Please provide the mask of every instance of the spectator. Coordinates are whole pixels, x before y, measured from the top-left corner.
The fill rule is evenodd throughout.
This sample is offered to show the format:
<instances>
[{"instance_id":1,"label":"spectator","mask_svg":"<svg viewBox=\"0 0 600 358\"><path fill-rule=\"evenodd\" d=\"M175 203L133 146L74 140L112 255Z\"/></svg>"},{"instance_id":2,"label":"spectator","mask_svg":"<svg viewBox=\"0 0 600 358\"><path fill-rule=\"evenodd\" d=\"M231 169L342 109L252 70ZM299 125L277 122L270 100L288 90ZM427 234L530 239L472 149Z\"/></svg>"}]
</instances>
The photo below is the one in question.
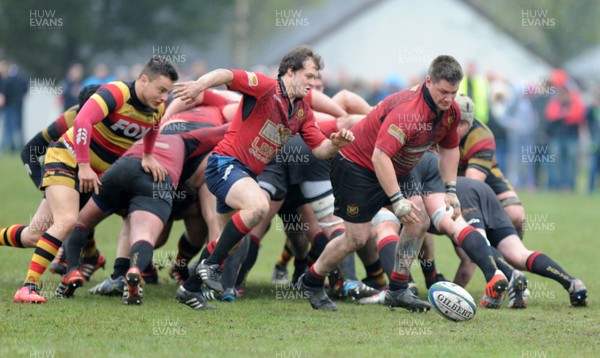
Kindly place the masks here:
<instances>
[{"instance_id":1,"label":"spectator","mask_svg":"<svg viewBox=\"0 0 600 358\"><path fill-rule=\"evenodd\" d=\"M532 152L536 145L535 138L538 128L539 123L537 114L525 90L521 90L514 93L512 101L509 104L501 121L506 129L508 149L508 167L507 176L509 181L517 188L525 188L529 190L535 190L535 167L538 163L523 162L522 157L523 153Z\"/></svg>"},{"instance_id":2,"label":"spectator","mask_svg":"<svg viewBox=\"0 0 600 358\"><path fill-rule=\"evenodd\" d=\"M62 86L63 92L62 97L63 111L66 111L73 106L78 104L78 96L80 91L82 87L81 85L83 80L84 70L84 66L80 63L76 63L71 65L65 77L62 82Z\"/></svg>"},{"instance_id":3,"label":"spectator","mask_svg":"<svg viewBox=\"0 0 600 358\"><path fill-rule=\"evenodd\" d=\"M508 172L507 147L507 135L506 130L502 122L509 104L514 94L510 85L507 81L492 74L488 76L489 81L489 116L487 125L494 135L496 142L496 149L495 154L498 162L498 166L502 172L506 173Z\"/></svg>"},{"instance_id":4,"label":"spectator","mask_svg":"<svg viewBox=\"0 0 600 358\"><path fill-rule=\"evenodd\" d=\"M109 69L104 63L100 63L95 67L92 75L85 79L82 84L82 88L88 85L98 84L102 85L113 81L116 79L111 75L109 73Z\"/></svg>"},{"instance_id":5,"label":"spectator","mask_svg":"<svg viewBox=\"0 0 600 358\"><path fill-rule=\"evenodd\" d=\"M8 72L3 84L2 92L4 96L4 110L5 114L3 131L3 135L0 147L3 152L8 150L13 153L20 152L23 145L22 115L24 98L28 91L29 86L27 80L15 63L8 66Z\"/></svg>"},{"instance_id":6,"label":"spectator","mask_svg":"<svg viewBox=\"0 0 600 358\"><path fill-rule=\"evenodd\" d=\"M597 85L594 95L593 101L586 112L587 123L590 131L591 143L590 172L588 186L589 193L593 193L595 191L596 183L596 178L600 169L600 85Z\"/></svg>"},{"instance_id":7,"label":"spectator","mask_svg":"<svg viewBox=\"0 0 600 358\"><path fill-rule=\"evenodd\" d=\"M459 92L469 96L474 102L476 112L475 113L475 118L487 125L489 118L489 84L488 79L484 76L477 74L477 64L474 62L470 62L466 67L465 75L462 80Z\"/></svg>"},{"instance_id":8,"label":"spectator","mask_svg":"<svg viewBox=\"0 0 600 358\"><path fill-rule=\"evenodd\" d=\"M548 123L546 131L550 153L555 156L555 162L548 165L548 186L550 190L566 190L572 193L575 189L576 166L579 156L579 131L585 119L585 107L579 92L570 84L567 73L560 69L556 69L551 74L550 81L556 92L551 98L545 109L545 116Z\"/></svg>"}]
</instances>

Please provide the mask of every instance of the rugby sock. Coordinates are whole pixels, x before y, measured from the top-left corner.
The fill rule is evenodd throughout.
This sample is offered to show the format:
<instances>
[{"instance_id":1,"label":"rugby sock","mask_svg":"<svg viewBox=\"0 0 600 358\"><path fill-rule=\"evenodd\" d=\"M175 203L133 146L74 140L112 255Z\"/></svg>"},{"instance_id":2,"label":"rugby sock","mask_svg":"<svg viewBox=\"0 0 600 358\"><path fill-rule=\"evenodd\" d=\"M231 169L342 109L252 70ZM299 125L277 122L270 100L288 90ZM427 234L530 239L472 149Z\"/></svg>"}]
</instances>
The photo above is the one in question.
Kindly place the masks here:
<instances>
[{"instance_id":1,"label":"rugby sock","mask_svg":"<svg viewBox=\"0 0 600 358\"><path fill-rule=\"evenodd\" d=\"M198 274L197 276L196 270L193 270L193 272L190 276L182 285L184 289L190 292L200 292L201 290L202 282L201 278Z\"/></svg>"},{"instance_id":2,"label":"rugby sock","mask_svg":"<svg viewBox=\"0 0 600 358\"><path fill-rule=\"evenodd\" d=\"M226 224L212 253L206 260L206 264L210 265L215 264L222 264L229 252L251 229L246 226L241 219L239 212L236 212Z\"/></svg>"},{"instance_id":3,"label":"rugby sock","mask_svg":"<svg viewBox=\"0 0 600 358\"><path fill-rule=\"evenodd\" d=\"M62 242L48 233L44 233L36 245L33 256L31 260L30 265L25 282L25 284L32 284L37 285L40 281L41 277L54 258L62 244Z\"/></svg>"},{"instance_id":4,"label":"rugby sock","mask_svg":"<svg viewBox=\"0 0 600 358\"><path fill-rule=\"evenodd\" d=\"M222 284L224 289L234 288L240 269L247 256L250 243L250 235L245 235L240 244L224 261L222 276Z\"/></svg>"},{"instance_id":5,"label":"rugby sock","mask_svg":"<svg viewBox=\"0 0 600 358\"><path fill-rule=\"evenodd\" d=\"M312 287L323 287L324 285L325 276L320 275L316 273L314 269L314 265L312 265L309 270L305 273L304 278L304 282L307 286Z\"/></svg>"},{"instance_id":6,"label":"rugby sock","mask_svg":"<svg viewBox=\"0 0 600 358\"><path fill-rule=\"evenodd\" d=\"M472 226L467 226L459 233L457 241L459 246L461 247L473 262L480 268L484 275L487 283L491 280L495 274L497 269L493 256L485 238Z\"/></svg>"},{"instance_id":7,"label":"rugby sock","mask_svg":"<svg viewBox=\"0 0 600 358\"><path fill-rule=\"evenodd\" d=\"M356 274L355 259L355 255L356 254L352 253L346 257L342 262L340 265L343 275L346 279L351 280L358 281Z\"/></svg>"},{"instance_id":8,"label":"rugby sock","mask_svg":"<svg viewBox=\"0 0 600 358\"><path fill-rule=\"evenodd\" d=\"M573 278L556 263L551 258L540 252L534 252L526 259L526 266L529 271L545 277L553 279L561 284L567 291L570 287L570 283Z\"/></svg>"},{"instance_id":9,"label":"rugby sock","mask_svg":"<svg viewBox=\"0 0 600 358\"><path fill-rule=\"evenodd\" d=\"M285 243L284 248L281 253L280 259L276 262L276 265L281 266L283 267L287 265L293 256L293 254L290 241L286 239Z\"/></svg>"},{"instance_id":10,"label":"rugby sock","mask_svg":"<svg viewBox=\"0 0 600 358\"><path fill-rule=\"evenodd\" d=\"M24 248L24 247L21 241L21 235L22 231L26 228L26 226L17 224L18 225L12 225L6 228L0 228L0 246L7 246L20 248Z\"/></svg>"},{"instance_id":11,"label":"rugby sock","mask_svg":"<svg viewBox=\"0 0 600 358\"><path fill-rule=\"evenodd\" d=\"M237 287L241 286L246 278L246 277L256 262L260 246L260 239L254 235L250 235L250 240L247 254L245 259L241 266L236 280L235 285Z\"/></svg>"},{"instance_id":12,"label":"rugby sock","mask_svg":"<svg viewBox=\"0 0 600 358\"><path fill-rule=\"evenodd\" d=\"M73 230L65 240L64 243L64 248L67 259L67 272L78 268L80 265L82 250L86 244L86 240L88 235L86 228L79 226L75 226Z\"/></svg>"},{"instance_id":13,"label":"rugby sock","mask_svg":"<svg viewBox=\"0 0 600 358\"><path fill-rule=\"evenodd\" d=\"M131 266L138 267L141 272L143 272L148 268L152 261L154 247L151 243L147 241L142 240L137 242L132 245L130 254Z\"/></svg>"},{"instance_id":14,"label":"rugby sock","mask_svg":"<svg viewBox=\"0 0 600 358\"><path fill-rule=\"evenodd\" d=\"M373 283L378 286L373 288L380 289L386 285L386 281L384 271L385 267L382 264L382 260L378 259L378 260L371 264L365 265L365 269L368 281ZM389 275L391 279L391 272L393 269L393 261L390 267L390 271Z\"/></svg>"},{"instance_id":15,"label":"rugby sock","mask_svg":"<svg viewBox=\"0 0 600 358\"><path fill-rule=\"evenodd\" d=\"M321 231L314 236L312 243L311 248L308 255L309 263L315 263L318 258L323 251L325 247L329 241L324 233Z\"/></svg>"},{"instance_id":16,"label":"rugby sock","mask_svg":"<svg viewBox=\"0 0 600 358\"><path fill-rule=\"evenodd\" d=\"M83 249L82 257L89 258L96 256L98 252L94 236L94 230L88 233L84 248Z\"/></svg>"},{"instance_id":17,"label":"rugby sock","mask_svg":"<svg viewBox=\"0 0 600 358\"><path fill-rule=\"evenodd\" d=\"M393 271L391 275L389 287L390 291L396 291L402 289L408 289L409 275L404 274L401 274L395 271Z\"/></svg>"},{"instance_id":18,"label":"rugby sock","mask_svg":"<svg viewBox=\"0 0 600 358\"><path fill-rule=\"evenodd\" d=\"M394 264L394 257L397 243L399 239L399 235L390 235L380 240L377 245L377 249L381 262L382 267L389 279L391 279L391 275L393 270ZM368 269L367 272L368 275Z\"/></svg>"},{"instance_id":19,"label":"rugby sock","mask_svg":"<svg viewBox=\"0 0 600 358\"><path fill-rule=\"evenodd\" d=\"M189 241L187 237L184 232L181 236L178 243L178 252L176 257L174 261L174 265L180 268L187 267L192 258L199 252L200 252L201 248L193 246Z\"/></svg>"},{"instance_id":20,"label":"rugby sock","mask_svg":"<svg viewBox=\"0 0 600 358\"><path fill-rule=\"evenodd\" d=\"M295 268L294 277L299 277L299 275L305 272L307 267L308 267L308 258L305 258L301 259L296 257L294 260L294 266ZM298 272L298 276L296 276L297 274Z\"/></svg>"},{"instance_id":21,"label":"rugby sock","mask_svg":"<svg viewBox=\"0 0 600 358\"><path fill-rule=\"evenodd\" d=\"M503 256L496 248L492 247L490 247L492 253L497 266L505 275L510 281L511 277L514 269L514 267L507 262Z\"/></svg>"},{"instance_id":22,"label":"rugby sock","mask_svg":"<svg viewBox=\"0 0 600 358\"><path fill-rule=\"evenodd\" d=\"M114 280L118 278L119 277L124 277L131 265L130 263L130 259L129 258L119 257L120 258L116 258L114 265L113 273L111 274L111 278Z\"/></svg>"},{"instance_id":23,"label":"rugby sock","mask_svg":"<svg viewBox=\"0 0 600 358\"><path fill-rule=\"evenodd\" d=\"M420 256L420 260L419 260L421 268L422 271L426 281L435 278L438 272L437 271L434 259L426 259L425 260L423 256Z\"/></svg>"}]
</instances>

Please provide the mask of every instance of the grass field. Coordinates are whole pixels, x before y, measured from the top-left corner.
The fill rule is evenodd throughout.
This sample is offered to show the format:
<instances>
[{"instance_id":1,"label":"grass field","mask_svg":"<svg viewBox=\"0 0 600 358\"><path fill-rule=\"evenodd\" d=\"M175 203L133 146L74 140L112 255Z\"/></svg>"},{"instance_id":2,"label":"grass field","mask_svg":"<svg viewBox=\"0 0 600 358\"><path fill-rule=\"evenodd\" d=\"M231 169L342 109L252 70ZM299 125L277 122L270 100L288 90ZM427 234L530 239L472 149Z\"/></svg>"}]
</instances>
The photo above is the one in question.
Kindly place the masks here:
<instances>
[{"instance_id":1,"label":"grass field","mask_svg":"<svg viewBox=\"0 0 600 358\"><path fill-rule=\"evenodd\" d=\"M590 307L583 309L570 308L566 291L553 281L529 273L531 296L526 310L479 310L471 322L455 323L445 320L435 313L417 314L375 306L359 306L350 302L338 304L338 312L313 311L305 300L290 296L288 289L270 285L271 270L282 246L282 233L273 229L263 242L256 267L249 277L246 297L233 303L216 303L218 311L196 312L173 300L176 288L165 270L160 271L160 285L144 287L144 305L137 307L122 306L120 299L90 296L86 289L110 275L114 258L119 220L113 217L99 226L96 237L100 248L110 261L107 270L97 272L90 283L77 291L74 299L56 300L52 294L59 281L58 276L45 273L43 294L51 297L46 305L16 305L11 298L25 276L33 250L0 248L0 357L267 357L280 358L303 357L480 357L551 357L578 356L597 357L600 353L600 310L595 301L595 293L600 291L597 250L599 221L598 212L599 196L541 194L521 194L528 213L529 227L525 242L530 249L542 251L555 259L569 272L585 281L590 293ZM0 183L0 227L28 221L35 211L41 197L27 177L17 157L2 156L0 160L2 179ZM440 271L450 278L459 263L447 238L436 239L436 263ZM176 252L176 240L181 232L181 225L177 224L167 245L155 252L155 261L164 265ZM480 298L484 283L483 276L478 272L467 288L476 300ZM414 275L421 290L421 297L426 297L422 275L415 269Z\"/></svg>"}]
</instances>

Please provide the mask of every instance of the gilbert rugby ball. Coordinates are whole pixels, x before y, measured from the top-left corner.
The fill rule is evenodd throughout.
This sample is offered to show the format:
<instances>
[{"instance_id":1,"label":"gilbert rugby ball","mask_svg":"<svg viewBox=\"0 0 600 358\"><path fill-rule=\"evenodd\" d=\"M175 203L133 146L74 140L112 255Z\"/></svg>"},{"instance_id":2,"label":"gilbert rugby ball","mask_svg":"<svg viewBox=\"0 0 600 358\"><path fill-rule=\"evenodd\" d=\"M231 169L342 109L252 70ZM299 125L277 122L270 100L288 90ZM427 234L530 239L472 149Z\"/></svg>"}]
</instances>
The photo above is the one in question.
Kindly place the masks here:
<instances>
[{"instance_id":1,"label":"gilbert rugby ball","mask_svg":"<svg viewBox=\"0 0 600 358\"><path fill-rule=\"evenodd\" d=\"M430 287L428 294L428 298L435 311L445 318L456 322L467 321L473 318L476 312L476 305L471 295L464 289L460 286L451 282L437 282Z\"/></svg>"}]
</instances>

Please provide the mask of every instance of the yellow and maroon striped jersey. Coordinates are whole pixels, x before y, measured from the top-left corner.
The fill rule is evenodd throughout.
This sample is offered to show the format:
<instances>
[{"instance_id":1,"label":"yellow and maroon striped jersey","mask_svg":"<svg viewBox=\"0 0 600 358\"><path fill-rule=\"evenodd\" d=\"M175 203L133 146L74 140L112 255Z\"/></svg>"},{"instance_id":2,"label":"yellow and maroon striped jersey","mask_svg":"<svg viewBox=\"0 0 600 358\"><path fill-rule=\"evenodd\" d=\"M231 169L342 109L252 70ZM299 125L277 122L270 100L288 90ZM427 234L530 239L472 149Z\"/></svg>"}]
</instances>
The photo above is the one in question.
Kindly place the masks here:
<instances>
[{"instance_id":1,"label":"yellow and maroon striped jersey","mask_svg":"<svg viewBox=\"0 0 600 358\"><path fill-rule=\"evenodd\" d=\"M42 130L42 135L47 143L58 140L69 128L73 127L74 122L79 109L79 105L74 105L61 114L54 122L47 127Z\"/></svg>"},{"instance_id":2,"label":"yellow and maroon striped jersey","mask_svg":"<svg viewBox=\"0 0 600 358\"><path fill-rule=\"evenodd\" d=\"M473 167L483 172L489 177L492 169L497 167L497 163L495 155L496 146L494 136L491 130L484 124L474 118L473 124L466 136L461 141L459 146L460 152L460 158L458 171L458 175L464 176L468 167Z\"/></svg>"},{"instance_id":3,"label":"yellow and maroon striped jersey","mask_svg":"<svg viewBox=\"0 0 600 358\"><path fill-rule=\"evenodd\" d=\"M120 81L115 81L102 86L88 101L80 112L76 120L83 121L90 120L94 123L91 132L91 139L89 149L89 161L92 168L98 173L102 173L124 153L136 141L140 139L149 132L158 128L159 122L165 111L165 104L161 104L156 111L142 103L135 93L134 82L127 83ZM100 122L91 118L79 118L89 112L83 110L88 106L99 109L104 117ZM68 145L74 148L75 138L74 129L70 128L63 137Z\"/></svg>"}]
</instances>

